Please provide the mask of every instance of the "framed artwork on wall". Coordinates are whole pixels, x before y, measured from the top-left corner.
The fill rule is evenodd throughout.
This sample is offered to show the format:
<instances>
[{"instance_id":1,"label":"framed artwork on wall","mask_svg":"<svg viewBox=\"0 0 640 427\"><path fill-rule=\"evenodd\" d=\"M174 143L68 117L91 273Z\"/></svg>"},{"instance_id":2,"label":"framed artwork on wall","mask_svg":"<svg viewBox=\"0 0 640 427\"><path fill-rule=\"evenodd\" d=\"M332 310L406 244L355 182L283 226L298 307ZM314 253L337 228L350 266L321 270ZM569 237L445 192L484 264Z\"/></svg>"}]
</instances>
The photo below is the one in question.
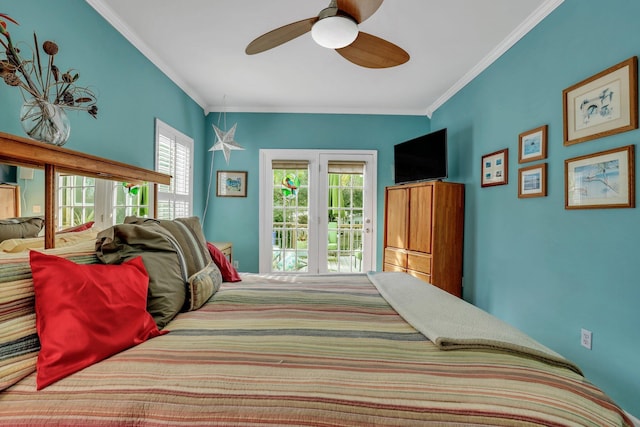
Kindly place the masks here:
<instances>
[{"instance_id":1,"label":"framed artwork on wall","mask_svg":"<svg viewBox=\"0 0 640 427\"><path fill-rule=\"evenodd\" d=\"M481 177L481 187L504 185L508 183L508 148L482 156Z\"/></svg>"},{"instance_id":2,"label":"framed artwork on wall","mask_svg":"<svg viewBox=\"0 0 640 427\"><path fill-rule=\"evenodd\" d=\"M217 191L216 195L219 197L247 197L247 171L217 171Z\"/></svg>"},{"instance_id":3,"label":"framed artwork on wall","mask_svg":"<svg viewBox=\"0 0 640 427\"><path fill-rule=\"evenodd\" d=\"M570 145L638 128L637 62L638 57L634 56L568 88L563 91L564 139L564 145Z\"/></svg>"},{"instance_id":4,"label":"framed artwork on wall","mask_svg":"<svg viewBox=\"0 0 640 427\"><path fill-rule=\"evenodd\" d=\"M544 125L537 128L524 132L519 135L519 154L518 159L519 163L523 163L528 162L545 159L547 155L547 125Z\"/></svg>"},{"instance_id":5,"label":"framed artwork on wall","mask_svg":"<svg viewBox=\"0 0 640 427\"><path fill-rule=\"evenodd\" d=\"M545 197L547 194L547 163L520 168L518 172L518 197L523 198Z\"/></svg>"},{"instance_id":6,"label":"framed artwork on wall","mask_svg":"<svg viewBox=\"0 0 640 427\"><path fill-rule=\"evenodd\" d=\"M635 208L635 191L634 146L630 145L618 148L565 160L565 209L620 208Z\"/></svg>"}]
</instances>

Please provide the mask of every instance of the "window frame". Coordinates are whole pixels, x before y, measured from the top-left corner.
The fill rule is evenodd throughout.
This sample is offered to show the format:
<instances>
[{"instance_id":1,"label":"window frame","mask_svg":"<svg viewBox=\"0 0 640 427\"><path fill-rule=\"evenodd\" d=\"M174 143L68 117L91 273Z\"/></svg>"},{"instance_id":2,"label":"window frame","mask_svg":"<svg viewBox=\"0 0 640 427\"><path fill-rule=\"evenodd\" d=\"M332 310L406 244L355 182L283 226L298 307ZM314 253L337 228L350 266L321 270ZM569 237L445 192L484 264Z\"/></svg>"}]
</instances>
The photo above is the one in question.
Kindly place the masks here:
<instances>
[{"instance_id":1,"label":"window frame","mask_svg":"<svg viewBox=\"0 0 640 427\"><path fill-rule=\"evenodd\" d=\"M125 209L125 217L129 211L145 207L148 211L147 215L155 216L154 211L153 183L145 183L148 187L147 192L147 206L131 204L121 205L117 204L117 191L126 191L121 181L114 181L88 177L81 175L62 175L58 174L57 179L56 216L55 223L58 230L72 226L76 226L91 220L95 222L96 229L105 229L115 224L117 214L116 209ZM85 204L76 205L73 203L62 205L61 200L62 193L66 191L85 191L90 188L93 188L93 205ZM77 223L74 221L68 224L63 222L63 209L81 209L83 213L81 221ZM85 217L84 212L89 209L93 211L93 218ZM64 185L63 179L71 178L71 185ZM86 184L86 180L93 180L93 185ZM79 185L76 179L81 179L82 183Z\"/></svg>"},{"instance_id":2,"label":"window frame","mask_svg":"<svg viewBox=\"0 0 640 427\"><path fill-rule=\"evenodd\" d=\"M171 184L169 186L165 185L158 185L156 201L157 210L156 217L164 219L173 219L179 216L193 216L193 192L194 142L193 138L186 135L160 120L156 118L155 123L155 170L159 172L166 173L172 176ZM169 170L163 170L160 157L161 153L161 137L169 139L176 147L180 146L187 151L188 163L186 170L176 171L175 154L177 150L173 151L173 161L169 166ZM169 215L165 216L161 205L164 203L169 203ZM186 192L179 193L176 184L181 182L186 188ZM186 210L179 211L176 215L176 204L181 204L186 205Z\"/></svg>"}]
</instances>

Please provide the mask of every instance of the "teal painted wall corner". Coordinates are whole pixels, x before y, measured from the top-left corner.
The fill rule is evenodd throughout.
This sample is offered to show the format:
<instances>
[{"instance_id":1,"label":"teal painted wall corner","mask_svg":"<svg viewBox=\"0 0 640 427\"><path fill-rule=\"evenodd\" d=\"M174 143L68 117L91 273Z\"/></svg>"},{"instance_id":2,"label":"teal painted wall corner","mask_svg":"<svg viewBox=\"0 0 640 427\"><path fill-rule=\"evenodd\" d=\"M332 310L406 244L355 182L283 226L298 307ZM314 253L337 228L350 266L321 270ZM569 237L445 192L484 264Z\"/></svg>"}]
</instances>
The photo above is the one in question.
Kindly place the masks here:
<instances>
[{"instance_id":1,"label":"teal painted wall corner","mask_svg":"<svg viewBox=\"0 0 640 427\"><path fill-rule=\"evenodd\" d=\"M84 111L70 111L71 135L64 147L154 170L154 120L158 118L194 139L196 152L204 152L205 118L203 109L187 95L85 2L74 0L56 0L55 3L42 0L24 0L4 3L2 11L21 24L10 28L12 38L25 53L33 48L33 32L37 33L39 41L54 40L60 48L55 60L62 72L72 68L80 75L78 85L90 87L97 94L98 116L96 120ZM19 89L1 83L0 88L0 129L8 133L25 136L19 122L19 114L23 99ZM196 155L194 173L199 177L204 174L204 158ZM196 194L204 194L201 178L194 182ZM195 197L195 212L202 212L202 197Z\"/></svg>"},{"instance_id":2,"label":"teal painted wall corner","mask_svg":"<svg viewBox=\"0 0 640 427\"><path fill-rule=\"evenodd\" d=\"M241 271L258 272L258 242L259 184L258 178L260 149L357 149L378 150L377 233L378 242L382 241L384 187L393 184L392 168L394 144L430 132L430 120L425 116L344 115L320 114L240 113L226 113L227 128L223 127L220 113L210 113L207 117L207 144L209 148L216 142L211 124L226 129L237 123L235 139L245 150L232 152L228 166L225 162L224 157L219 151L215 153L209 207L204 226L206 235L214 241L233 241L234 259L239 261ZM247 198L233 198L215 197L215 179L217 170L248 170ZM381 265L381 247L379 242L377 255L378 265ZM211 165L211 153L207 153L207 170Z\"/></svg>"},{"instance_id":3,"label":"teal painted wall corner","mask_svg":"<svg viewBox=\"0 0 640 427\"><path fill-rule=\"evenodd\" d=\"M464 281L464 298L519 328L580 365L589 379L602 388L629 412L640 415L640 335L638 331L640 291L636 243L640 238L638 209L603 209L570 211L564 209L564 160L638 142L640 129L569 146L563 146L562 90L639 53L640 27L637 22L640 11L640 2L628 0L566 0L560 6L489 68L434 113L433 128L445 127L468 148L459 179L466 183L466 211ZM521 200L517 196L518 170L521 166L548 163L548 197ZM504 186L480 188L480 156L509 147L509 184ZM548 158L534 163L518 164L518 134L548 123ZM580 328L593 331L593 347L591 351L580 346Z\"/></svg>"}]
</instances>

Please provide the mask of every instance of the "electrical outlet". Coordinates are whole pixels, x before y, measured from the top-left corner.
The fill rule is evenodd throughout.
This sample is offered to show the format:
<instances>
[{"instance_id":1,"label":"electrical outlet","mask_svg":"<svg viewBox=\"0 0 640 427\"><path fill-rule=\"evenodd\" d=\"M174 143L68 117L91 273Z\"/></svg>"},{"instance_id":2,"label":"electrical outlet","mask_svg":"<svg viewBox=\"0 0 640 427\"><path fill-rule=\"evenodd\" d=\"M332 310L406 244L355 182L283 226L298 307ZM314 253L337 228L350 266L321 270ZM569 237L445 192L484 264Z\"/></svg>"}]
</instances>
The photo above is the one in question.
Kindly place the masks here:
<instances>
[{"instance_id":1,"label":"electrical outlet","mask_svg":"<svg viewBox=\"0 0 640 427\"><path fill-rule=\"evenodd\" d=\"M586 348L590 350L592 349L592 332L590 331L585 329L581 329L581 345Z\"/></svg>"},{"instance_id":2,"label":"electrical outlet","mask_svg":"<svg viewBox=\"0 0 640 427\"><path fill-rule=\"evenodd\" d=\"M236 269L240 268L239 267L239 261L237 260L233 260L233 267Z\"/></svg>"}]
</instances>

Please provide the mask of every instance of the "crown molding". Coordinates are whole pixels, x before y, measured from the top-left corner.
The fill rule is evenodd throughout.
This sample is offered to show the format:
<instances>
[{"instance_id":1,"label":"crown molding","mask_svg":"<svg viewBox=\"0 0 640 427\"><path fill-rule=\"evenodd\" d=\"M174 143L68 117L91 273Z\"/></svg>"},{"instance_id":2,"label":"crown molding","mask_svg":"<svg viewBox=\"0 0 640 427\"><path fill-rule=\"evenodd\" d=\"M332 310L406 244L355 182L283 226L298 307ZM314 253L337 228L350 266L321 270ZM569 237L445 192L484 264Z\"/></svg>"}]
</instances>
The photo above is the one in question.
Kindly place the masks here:
<instances>
[{"instance_id":1,"label":"crown molding","mask_svg":"<svg viewBox=\"0 0 640 427\"><path fill-rule=\"evenodd\" d=\"M426 114L430 119L436 110L474 79L499 58L560 5L565 0L547 0L542 4L524 21L485 57L433 103L427 109Z\"/></svg>"},{"instance_id":2,"label":"crown molding","mask_svg":"<svg viewBox=\"0 0 640 427\"><path fill-rule=\"evenodd\" d=\"M289 106L279 107L274 105L270 105L262 107L240 107L216 105L210 105L205 108L205 115L212 113L279 113L288 114L286 113L296 114L330 114L353 115L384 115L421 116L425 116L425 112L423 108L414 109L406 108L393 109L372 107L368 108L359 107L355 108L343 107L345 108L333 107Z\"/></svg>"},{"instance_id":3,"label":"crown molding","mask_svg":"<svg viewBox=\"0 0 640 427\"><path fill-rule=\"evenodd\" d=\"M86 0L87 3L94 9L111 25L161 71L191 98L204 110L206 104L202 98L176 73L174 69L161 59L152 48L151 48L127 25L118 17L108 5L106 0Z\"/></svg>"},{"instance_id":4,"label":"crown molding","mask_svg":"<svg viewBox=\"0 0 640 427\"><path fill-rule=\"evenodd\" d=\"M205 115L209 113L223 110L238 112L272 112L331 114L374 114L397 115L422 115L431 118L434 112L479 75L514 45L561 4L565 0L546 0L522 23L486 56L443 94L433 103L425 109L400 109L396 111L391 111L387 109L365 108L351 109L347 108L338 110L319 107L295 107L279 108L274 106L256 107L248 109L221 108L221 106L207 105L198 93L184 81L174 69L165 62L126 24L118 17L108 5L106 0L84 0L95 10L111 25L171 80L202 108Z\"/></svg>"}]
</instances>

